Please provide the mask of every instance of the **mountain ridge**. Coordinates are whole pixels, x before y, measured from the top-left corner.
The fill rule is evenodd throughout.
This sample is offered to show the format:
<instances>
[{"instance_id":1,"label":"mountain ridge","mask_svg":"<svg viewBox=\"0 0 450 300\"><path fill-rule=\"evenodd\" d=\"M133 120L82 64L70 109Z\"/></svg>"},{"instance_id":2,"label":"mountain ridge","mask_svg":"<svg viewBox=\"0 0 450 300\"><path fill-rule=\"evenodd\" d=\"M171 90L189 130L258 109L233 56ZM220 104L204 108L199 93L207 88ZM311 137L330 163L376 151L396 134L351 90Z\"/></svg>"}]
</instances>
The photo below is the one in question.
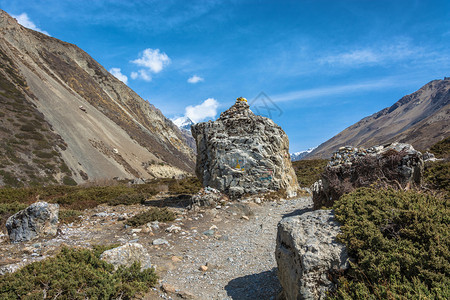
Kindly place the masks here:
<instances>
[{"instance_id":1,"label":"mountain ridge","mask_svg":"<svg viewBox=\"0 0 450 300\"><path fill-rule=\"evenodd\" d=\"M446 77L442 80L434 80L426 84L414 93L405 96L393 104L393 105L362 119L358 122L352 125L322 144L304 158L329 158L334 151L343 146L367 147L395 142L399 142L412 144L417 149L422 150L426 150L434 144L450 135L450 78Z\"/></svg>"}]
</instances>

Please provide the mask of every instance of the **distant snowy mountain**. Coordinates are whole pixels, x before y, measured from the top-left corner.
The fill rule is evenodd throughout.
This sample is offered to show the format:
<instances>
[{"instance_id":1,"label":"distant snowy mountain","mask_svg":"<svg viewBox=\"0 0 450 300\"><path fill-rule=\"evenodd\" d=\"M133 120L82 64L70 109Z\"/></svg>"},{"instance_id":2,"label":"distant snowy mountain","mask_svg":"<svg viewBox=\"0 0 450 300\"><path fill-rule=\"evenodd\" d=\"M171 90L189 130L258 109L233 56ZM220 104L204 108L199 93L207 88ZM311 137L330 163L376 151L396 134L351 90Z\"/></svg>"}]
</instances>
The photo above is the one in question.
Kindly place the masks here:
<instances>
[{"instance_id":1,"label":"distant snowy mountain","mask_svg":"<svg viewBox=\"0 0 450 300\"><path fill-rule=\"evenodd\" d=\"M189 131L191 130L191 126L194 124L196 124L189 118L184 116L178 118L172 119L172 121L178 128L183 129Z\"/></svg>"},{"instance_id":2,"label":"distant snowy mountain","mask_svg":"<svg viewBox=\"0 0 450 300\"><path fill-rule=\"evenodd\" d=\"M180 130L187 144L196 152L196 144L195 140L192 135L191 130L191 126L195 123L189 118L185 116L181 117L180 117L172 119L171 120Z\"/></svg>"},{"instance_id":3,"label":"distant snowy mountain","mask_svg":"<svg viewBox=\"0 0 450 300\"><path fill-rule=\"evenodd\" d=\"M310 148L307 150L294 153L291 154L291 161L297 161L303 159L306 155L310 153L318 147L312 147L314 148Z\"/></svg>"}]
</instances>

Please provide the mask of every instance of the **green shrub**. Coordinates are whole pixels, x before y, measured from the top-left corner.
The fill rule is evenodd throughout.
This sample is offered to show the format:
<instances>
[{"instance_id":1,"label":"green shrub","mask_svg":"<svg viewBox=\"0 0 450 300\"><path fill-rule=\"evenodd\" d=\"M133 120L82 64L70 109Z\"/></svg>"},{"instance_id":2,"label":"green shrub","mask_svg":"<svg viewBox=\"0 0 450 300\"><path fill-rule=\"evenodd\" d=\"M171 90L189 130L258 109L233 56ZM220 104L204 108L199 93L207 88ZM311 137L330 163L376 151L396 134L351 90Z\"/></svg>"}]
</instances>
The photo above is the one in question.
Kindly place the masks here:
<instances>
[{"instance_id":1,"label":"green shrub","mask_svg":"<svg viewBox=\"0 0 450 300\"><path fill-rule=\"evenodd\" d=\"M320 179L320 175L323 171L329 160L321 159L315 159L313 160L303 160L292 162L293 167L297 176L298 183L302 187L309 187L315 182Z\"/></svg>"},{"instance_id":2,"label":"green shrub","mask_svg":"<svg viewBox=\"0 0 450 300\"><path fill-rule=\"evenodd\" d=\"M84 213L81 212L83 211L68 209L60 209L59 214L59 221L62 223L67 224L75 222L81 219L77 218Z\"/></svg>"},{"instance_id":3,"label":"green shrub","mask_svg":"<svg viewBox=\"0 0 450 300\"><path fill-rule=\"evenodd\" d=\"M175 220L176 216L176 214L165 207L161 208L153 207L148 210L139 214L138 214L131 218L126 221L126 225L137 227L148 223L154 221L166 222Z\"/></svg>"},{"instance_id":4,"label":"green shrub","mask_svg":"<svg viewBox=\"0 0 450 300\"><path fill-rule=\"evenodd\" d=\"M66 176L63 177L63 183L64 185L75 186L77 185L76 181L71 177L66 175Z\"/></svg>"},{"instance_id":5,"label":"green shrub","mask_svg":"<svg viewBox=\"0 0 450 300\"><path fill-rule=\"evenodd\" d=\"M424 172L424 183L430 186L431 188L445 191L450 194L450 161L437 161L431 162L426 164Z\"/></svg>"},{"instance_id":6,"label":"green shrub","mask_svg":"<svg viewBox=\"0 0 450 300\"><path fill-rule=\"evenodd\" d=\"M435 157L444 158L449 157L450 155L450 137L447 137L447 138L437 143L430 148L430 152L431 152L437 156Z\"/></svg>"},{"instance_id":7,"label":"green shrub","mask_svg":"<svg viewBox=\"0 0 450 300\"><path fill-rule=\"evenodd\" d=\"M112 205L112 206L124 204L125 205L142 204L149 197L144 194L136 193L132 193L134 194L123 194L118 196L118 197L108 200L108 205Z\"/></svg>"},{"instance_id":8,"label":"green shrub","mask_svg":"<svg viewBox=\"0 0 450 300\"><path fill-rule=\"evenodd\" d=\"M7 218L12 215L21 210L25 209L28 205L23 203L15 202L11 202L13 203L0 203L0 226L3 226L6 222Z\"/></svg>"},{"instance_id":9,"label":"green shrub","mask_svg":"<svg viewBox=\"0 0 450 300\"><path fill-rule=\"evenodd\" d=\"M367 188L360 188L349 194L342 196L333 206L337 219L342 225L342 232L337 239L346 245L350 254L355 260L350 269L340 277L338 287L331 297L335 299L450 299L450 238L449 234L450 212L448 199L410 191L378 190Z\"/></svg>"},{"instance_id":10,"label":"green shrub","mask_svg":"<svg viewBox=\"0 0 450 300\"><path fill-rule=\"evenodd\" d=\"M59 254L54 257L33 263L14 273L0 276L0 299L7 299L123 299L132 299L136 294L146 292L157 283L157 277L153 268L141 271L139 263L135 263L129 267L120 267L115 271L114 266L99 259L101 251L82 249L63 248Z\"/></svg>"},{"instance_id":11,"label":"green shrub","mask_svg":"<svg viewBox=\"0 0 450 300\"><path fill-rule=\"evenodd\" d=\"M168 185L169 187L169 192L176 194L194 194L198 192L202 187L202 185L200 181L195 177L190 177L179 180L174 179L170 181Z\"/></svg>"}]
</instances>

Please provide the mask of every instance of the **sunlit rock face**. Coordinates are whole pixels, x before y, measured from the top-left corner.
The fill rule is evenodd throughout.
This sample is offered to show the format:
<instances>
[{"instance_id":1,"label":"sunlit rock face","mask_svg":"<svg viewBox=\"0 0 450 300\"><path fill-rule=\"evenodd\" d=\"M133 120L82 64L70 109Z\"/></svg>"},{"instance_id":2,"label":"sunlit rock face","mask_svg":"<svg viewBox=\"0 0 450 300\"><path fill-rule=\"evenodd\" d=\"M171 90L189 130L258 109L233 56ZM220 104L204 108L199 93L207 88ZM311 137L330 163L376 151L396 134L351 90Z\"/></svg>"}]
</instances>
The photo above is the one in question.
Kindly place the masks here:
<instances>
[{"instance_id":1,"label":"sunlit rock face","mask_svg":"<svg viewBox=\"0 0 450 300\"><path fill-rule=\"evenodd\" d=\"M221 114L219 119L193 125L191 129L197 145L197 156L196 173L203 185L215 188L233 197L237 197L244 194L252 194L273 191L286 190L288 196L295 196L298 186L296 176L291 164L289 152L289 141L285 132L269 118L255 115L250 109L245 98L238 98L235 104L226 111Z\"/></svg>"}]
</instances>

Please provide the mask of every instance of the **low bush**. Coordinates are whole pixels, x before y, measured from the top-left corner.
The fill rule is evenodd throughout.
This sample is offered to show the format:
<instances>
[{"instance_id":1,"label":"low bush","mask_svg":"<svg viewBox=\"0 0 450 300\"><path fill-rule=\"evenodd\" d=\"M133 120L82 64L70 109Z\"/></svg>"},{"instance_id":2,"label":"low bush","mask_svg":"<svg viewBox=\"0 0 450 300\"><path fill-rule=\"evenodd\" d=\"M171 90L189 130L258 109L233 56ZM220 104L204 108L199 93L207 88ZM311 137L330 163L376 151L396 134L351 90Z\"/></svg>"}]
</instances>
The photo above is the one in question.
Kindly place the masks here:
<instances>
[{"instance_id":1,"label":"low bush","mask_svg":"<svg viewBox=\"0 0 450 300\"><path fill-rule=\"evenodd\" d=\"M108 205L114 206L117 205L125 205L142 204L148 197L148 196L144 194L135 193L131 194L123 194L116 197L107 201Z\"/></svg>"},{"instance_id":2,"label":"low bush","mask_svg":"<svg viewBox=\"0 0 450 300\"><path fill-rule=\"evenodd\" d=\"M424 183L433 189L441 190L446 192L450 195L450 161L438 161L434 162L430 162L425 165L424 178Z\"/></svg>"},{"instance_id":3,"label":"low bush","mask_svg":"<svg viewBox=\"0 0 450 300\"><path fill-rule=\"evenodd\" d=\"M377 190L369 188L360 188L349 194L342 196L333 206L337 219L342 225L342 234L338 235L338 240L347 246L350 256L355 259L348 271L338 279L338 288L330 297L334 299L450 299L450 238L449 234L450 212L448 198L441 198L426 194L411 191Z\"/></svg>"},{"instance_id":4,"label":"low bush","mask_svg":"<svg viewBox=\"0 0 450 300\"><path fill-rule=\"evenodd\" d=\"M202 187L202 185L200 181L195 177L189 177L183 179L177 180L173 179L169 182L168 186L169 190L170 193L179 194L196 194Z\"/></svg>"},{"instance_id":5,"label":"low bush","mask_svg":"<svg viewBox=\"0 0 450 300\"><path fill-rule=\"evenodd\" d=\"M11 202L13 203L0 203L0 226L4 226L8 217L21 210L25 209L28 205L23 203L15 202Z\"/></svg>"},{"instance_id":6,"label":"low bush","mask_svg":"<svg viewBox=\"0 0 450 300\"><path fill-rule=\"evenodd\" d=\"M320 175L324 170L329 160L321 159L315 159L313 160L301 160L293 162L292 161L292 165L295 171L299 185L302 187L309 187L315 182L320 179Z\"/></svg>"},{"instance_id":7,"label":"low bush","mask_svg":"<svg viewBox=\"0 0 450 300\"><path fill-rule=\"evenodd\" d=\"M447 137L447 138L435 144L430 148L430 152L432 152L436 157L441 158L449 158L450 156L450 137Z\"/></svg>"},{"instance_id":8,"label":"low bush","mask_svg":"<svg viewBox=\"0 0 450 300\"><path fill-rule=\"evenodd\" d=\"M7 299L131 299L139 293L144 293L157 283L157 277L153 268L141 271L139 263L135 263L129 267L120 267L115 271L113 265L103 261L99 257L103 249L91 250L84 249L62 248L61 252L54 257L33 263L14 273L0 276L0 299Z\"/></svg>"},{"instance_id":9,"label":"low bush","mask_svg":"<svg viewBox=\"0 0 450 300\"><path fill-rule=\"evenodd\" d=\"M163 208L153 207L148 210L139 214L138 214L131 218L126 221L126 225L137 227L154 221L165 222L171 221L175 220L176 216L176 214L167 208L165 207Z\"/></svg>"},{"instance_id":10,"label":"low bush","mask_svg":"<svg viewBox=\"0 0 450 300\"><path fill-rule=\"evenodd\" d=\"M72 186L76 186L77 184L75 180L71 177L67 175L63 177L63 184L65 185Z\"/></svg>"},{"instance_id":11,"label":"low bush","mask_svg":"<svg viewBox=\"0 0 450 300\"><path fill-rule=\"evenodd\" d=\"M82 211L69 209L60 209L58 217L60 222L66 224L72 223L80 220L79 217L80 216L83 214Z\"/></svg>"}]
</instances>

